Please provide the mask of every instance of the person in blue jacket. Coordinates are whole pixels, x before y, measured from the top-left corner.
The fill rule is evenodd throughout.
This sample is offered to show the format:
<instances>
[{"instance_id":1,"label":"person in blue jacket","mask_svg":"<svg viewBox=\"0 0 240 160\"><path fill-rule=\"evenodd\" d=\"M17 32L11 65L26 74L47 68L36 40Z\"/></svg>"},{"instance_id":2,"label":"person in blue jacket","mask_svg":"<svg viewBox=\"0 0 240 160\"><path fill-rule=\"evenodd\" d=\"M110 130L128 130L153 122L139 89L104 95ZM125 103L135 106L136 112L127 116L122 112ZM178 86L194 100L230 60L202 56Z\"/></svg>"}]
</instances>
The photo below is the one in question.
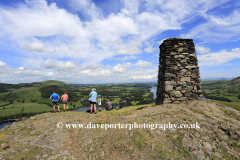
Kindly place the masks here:
<instances>
[{"instance_id":1,"label":"person in blue jacket","mask_svg":"<svg viewBox=\"0 0 240 160\"><path fill-rule=\"evenodd\" d=\"M90 110L90 114L92 114L93 109L95 114L96 114L96 105L97 93L95 92L96 90L97 89L93 88L91 93L89 95L89 99L91 106Z\"/></svg>"},{"instance_id":2,"label":"person in blue jacket","mask_svg":"<svg viewBox=\"0 0 240 160\"><path fill-rule=\"evenodd\" d=\"M57 105L58 107L58 112L60 112L60 108L59 107L58 101L60 98L60 97L56 92L55 94L55 90L53 90L53 93L50 97L51 102L52 101L54 113L55 111L55 105Z\"/></svg>"}]
</instances>

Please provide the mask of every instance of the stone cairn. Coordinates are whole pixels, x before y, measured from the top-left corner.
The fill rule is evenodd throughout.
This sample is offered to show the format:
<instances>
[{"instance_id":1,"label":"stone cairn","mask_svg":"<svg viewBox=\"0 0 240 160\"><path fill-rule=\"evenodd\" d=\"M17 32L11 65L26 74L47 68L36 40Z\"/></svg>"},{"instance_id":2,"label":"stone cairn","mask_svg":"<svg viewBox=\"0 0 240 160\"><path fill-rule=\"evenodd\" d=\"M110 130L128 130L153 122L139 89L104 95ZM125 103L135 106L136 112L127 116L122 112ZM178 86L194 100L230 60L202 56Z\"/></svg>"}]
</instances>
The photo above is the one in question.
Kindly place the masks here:
<instances>
[{"instance_id":1,"label":"stone cairn","mask_svg":"<svg viewBox=\"0 0 240 160\"><path fill-rule=\"evenodd\" d=\"M195 47L192 39L172 38L163 41L159 48L160 48L159 68L158 77L157 95L156 104L176 103L180 103L182 101L198 99L202 99L203 97L201 88L198 63L197 58L195 51Z\"/></svg>"}]
</instances>

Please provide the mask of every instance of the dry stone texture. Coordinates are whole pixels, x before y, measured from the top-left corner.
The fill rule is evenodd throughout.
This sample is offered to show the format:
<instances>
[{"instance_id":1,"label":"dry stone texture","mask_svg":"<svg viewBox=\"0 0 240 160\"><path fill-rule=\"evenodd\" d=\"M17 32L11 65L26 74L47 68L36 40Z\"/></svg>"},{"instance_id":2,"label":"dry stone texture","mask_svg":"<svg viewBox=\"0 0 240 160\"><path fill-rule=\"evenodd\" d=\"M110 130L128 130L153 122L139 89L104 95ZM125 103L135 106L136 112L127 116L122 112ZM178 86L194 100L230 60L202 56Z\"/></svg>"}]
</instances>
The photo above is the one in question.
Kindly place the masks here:
<instances>
[{"instance_id":1,"label":"dry stone texture","mask_svg":"<svg viewBox=\"0 0 240 160\"><path fill-rule=\"evenodd\" d=\"M200 76L197 58L195 51L195 47L192 39L170 38L163 41L159 48L160 48L160 52L158 78L157 95L156 104L175 103L180 103L180 101L183 101L197 99L201 99L203 98L200 81Z\"/></svg>"}]
</instances>

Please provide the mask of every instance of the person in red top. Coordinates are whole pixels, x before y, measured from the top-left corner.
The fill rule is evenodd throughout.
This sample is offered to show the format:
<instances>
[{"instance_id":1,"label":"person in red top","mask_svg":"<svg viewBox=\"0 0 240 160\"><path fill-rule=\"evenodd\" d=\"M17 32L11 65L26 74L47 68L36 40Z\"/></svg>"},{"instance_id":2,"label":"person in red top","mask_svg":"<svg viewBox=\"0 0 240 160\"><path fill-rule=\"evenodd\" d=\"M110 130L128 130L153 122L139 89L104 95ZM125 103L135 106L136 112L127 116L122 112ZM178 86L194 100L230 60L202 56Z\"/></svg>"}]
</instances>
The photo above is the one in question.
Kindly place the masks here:
<instances>
[{"instance_id":1,"label":"person in red top","mask_svg":"<svg viewBox=\"0 0 240 160\"><path fill-rule=\"evenodd\" d=\"M68 100L68 96L65 91L64 93L61 97L62 103L63 101L64 110L65 112L65 104L66 106L68 111L68 104L67 106Z\"/></svg>"}]
</instances>

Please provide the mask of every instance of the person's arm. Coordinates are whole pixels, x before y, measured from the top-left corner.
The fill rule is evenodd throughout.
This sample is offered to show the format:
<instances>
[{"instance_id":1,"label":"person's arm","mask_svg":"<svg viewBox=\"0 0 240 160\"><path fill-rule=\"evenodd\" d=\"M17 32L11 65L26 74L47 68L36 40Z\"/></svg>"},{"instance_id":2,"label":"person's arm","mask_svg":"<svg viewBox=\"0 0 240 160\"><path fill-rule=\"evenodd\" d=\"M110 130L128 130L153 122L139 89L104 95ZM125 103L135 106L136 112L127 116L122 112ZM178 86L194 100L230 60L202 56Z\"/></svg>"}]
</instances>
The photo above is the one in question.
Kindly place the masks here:
<instances>
[{"instance_id":1,"label":"person's arm","mask_svg":"<svg viewBox=\"0 0 240 160\"><path fill-rule=\"evenodd\" d=\"M67 96L67 101L68 99L68 94Z\"/></svg>"},{"instance_id":2,"label":"person's arm","mask_svg":"<svg viewBox=\"0 0 240 160\"><path fill-rule=\"evenodd\" d=\"M52 96L50 96L50 100L53 101L52 98Z\"/></svg>"},{"instance_id":3,"label":"person's arm","mask_svg":"<svg viewBox=\"0 0 240 160\"><path fill-rule=\"evenodd\" d=\"M63 96L61 96L61 100L63 100Z\"/></svg>"},{"instance_id":4,"label":"person's arm","mask_svg":"<svg viewBox=\"0 0 240 160\"><path fill-rule=\"evenodd\" d=\"M58 94L58 99L57 102L60 98L60 97Z\"/></svg>"}]
</instances>

